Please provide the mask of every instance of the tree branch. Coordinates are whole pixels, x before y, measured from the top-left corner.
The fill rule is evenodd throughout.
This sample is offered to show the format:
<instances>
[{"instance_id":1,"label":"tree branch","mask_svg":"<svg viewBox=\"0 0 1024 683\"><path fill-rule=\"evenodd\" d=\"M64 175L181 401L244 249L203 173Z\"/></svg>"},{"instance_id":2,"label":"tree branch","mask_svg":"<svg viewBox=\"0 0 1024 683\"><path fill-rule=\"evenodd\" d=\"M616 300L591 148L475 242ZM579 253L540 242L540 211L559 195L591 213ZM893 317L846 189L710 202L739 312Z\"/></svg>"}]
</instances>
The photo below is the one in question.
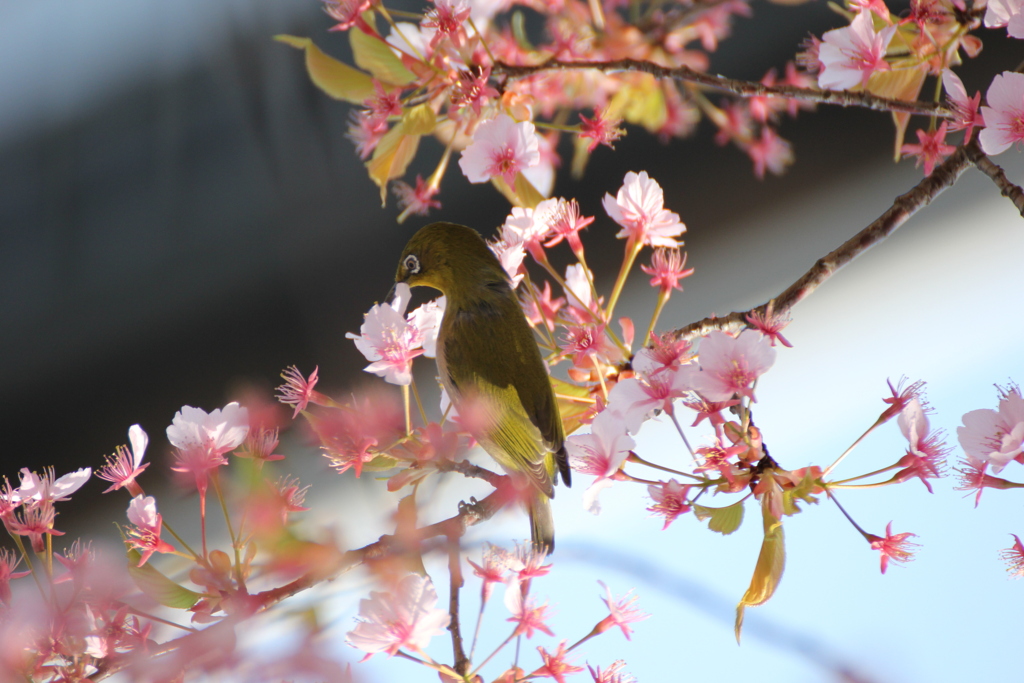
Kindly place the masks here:
<instances>
[{"instance_id":1,"label":"tree branch","mask_svg":"<svg viewBox=\"0 0 1024 683\"><path fill-rule=\"evenodd\" d=\"M812 268L777 297L772 300L775 314L783 317L798 303L808 296L840 269L861 254L890 235L913 215L954 184L962 173L972 165L972 157L977 155L972 149L977 143L973 141L968 145L962 146L910 191L898 197L887 211L865 228L838 248L816 262ZM747 311L733 312L723 317L706 318L674 331L675 338L688 338L704 335L713 330L722 330L747 325L746 316L754 311L765 312L768 302Z\"/></svg>"},{"instance_id":2,"label":"tree branch","mask_svg":"<svg viewBox=\"0 0 1024 683\"><path fill-rule=\"evenodd\" d=\"M898 100L879 96L866 92L832 91L786 85L769 86L758 82L740 80L711 75L683 66L672 68L650 62L628 59L609 61L566 61L550 59L540 64L531 66L519 66L497 62L492 68L492 76L504 75L508 80L519 80L547 71L560 71L593 69L606 73L636 72L650 74L660 79L672 79L705 86L729 92L743 97L770 96L848 107L853 106L879 111L914 114L949 118L953 114L945 107L936 103Z\"/></svg>"},{"instance_id":3,"label":"tree branch","mask_svg":"<svg viewBox=\"0 0 1024 683\"><path fill-rule=\"evenodd\" d=\"M1009 198L1024 218L1024 189L1009 181L1001 167L993 162L982 150L976 139L967 146L967 153L976 168L989 177L1000 190L1002 195Z\"/></svg>"}]
</instances>

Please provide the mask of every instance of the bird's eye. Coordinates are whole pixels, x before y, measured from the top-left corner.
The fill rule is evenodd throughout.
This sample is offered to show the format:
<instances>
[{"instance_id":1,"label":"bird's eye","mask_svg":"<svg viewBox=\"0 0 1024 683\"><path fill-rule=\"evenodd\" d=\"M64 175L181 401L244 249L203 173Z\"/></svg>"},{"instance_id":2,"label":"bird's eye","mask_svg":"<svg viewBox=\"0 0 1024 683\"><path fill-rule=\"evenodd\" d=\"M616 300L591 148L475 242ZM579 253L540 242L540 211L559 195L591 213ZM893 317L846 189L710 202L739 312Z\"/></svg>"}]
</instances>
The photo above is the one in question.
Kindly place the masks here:
<instances>
[{"instance_id":1,"label":"bird's eye","mask_svg":"<svg viewBox=\"0 0 1024 683\"><path fill-rule=\"evenodd\" d=\"M420 263L418 257L412 254L411 254L406 257L404 262L404 266L408 273L413 274L417 274L420 270Z\"/></svg>"}]
</instances>

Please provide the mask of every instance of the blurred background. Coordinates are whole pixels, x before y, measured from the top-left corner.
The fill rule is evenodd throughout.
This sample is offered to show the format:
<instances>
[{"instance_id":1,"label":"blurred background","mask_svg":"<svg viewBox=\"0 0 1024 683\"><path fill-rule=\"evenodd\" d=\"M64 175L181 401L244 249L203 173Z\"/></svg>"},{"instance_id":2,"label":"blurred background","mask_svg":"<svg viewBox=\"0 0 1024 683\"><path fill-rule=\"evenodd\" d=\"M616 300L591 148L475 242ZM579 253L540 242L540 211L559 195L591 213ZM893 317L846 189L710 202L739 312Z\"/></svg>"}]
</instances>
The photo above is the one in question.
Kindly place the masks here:
<instances>
[{"instance_id":1,"label":"blurred background","mask_svg":"<svg viewBox=\"0 0 1024 683\"><path fill-rule=\"evenodd\" d=\"M442 186L442 210L397 226L393 197L385 209L346 137L349 106L327 98L308 81L300 53L271 39L277 33L311 36L326 52L345 58L348 45L313 0L92 0L76 3L0 1L0 431L5 437L0 473L14 478L20 467L97 468L138 422L151 434L152 475L168 461L163 431L182 404L215 409L251 386L271 390L284 366L320 367L321 388L337 391L366 380L363 358L343 334L358 330L364 312L388 293L400 248L417 228L434 218L468 224L489 236L503 222L508 206L489 186L471 187L453 164ZM807 531L777 598L767 609L786 626L750 615L751 642L737 651L731 637L731 612L754 566L757 524L747 523L745 540L670 528L681 549L671 567L643 550L658 541L656 520L644 519L642 491L610 492L600 526L578 508L583 485L557 500L561 556L580 569L602 556L621 579L613 588L662 591L679 615L646 622L650 639L663 638L658 656L636 655L640 680L665 680L675 643L687 645L677 671L707 680L835 680L840 662L868 681L1015 680L1008 656L1020 627L1019 593L1010 591L994 554L1024 529L1012 492L987 492L983 510L993 524L980 524L946 479L933 497L887 493L866 499L874 534L899 514L917 534L927 519L950 545L929 559L880 579L874 554L829 511L820 531ZM941 425L953 432L965 410L996 405L992 383L1021 378L1019 301L1021 220L987 180L972 172L934 205L796 309L788 336L796 345L759 387L762 430L773 425L772 455L788 466L829 463L877 414L886 379L906 374L931 380ZM745 154L713 145L706 121L692 138L665 146L633 127L614 151L599 149L580 183L560 171L554 194L578 199L585 213L599 216L586 238L591 266L611 280L623 247L599 205L604 192L615 193L627 171L646 170L665 187L666 203L688 226L689 264L698 270L662 316L662 329L763 302L784 289L819 258L872 220L921 178L911 161L892 164L892 124L885 113L823 108L782 125L781 134L792 142L797 162L784 177L756 180ZM792 58L802 38L841 25L824 2L788 8L759 2L712 58L711 72L752 80ZM1017 66L1021 50L994 32L982 33L986 49L960 71L969 93L984 88L994 73ZM654 300L638 276L628 302L640 328ZM96 501L104 483L93 480L78 497L92 510L123 509L124 499ZM442 146L427 140L408 177L431 172ZM1022 165L1013 152L996 160L1020 183ZM729 664L727 674L707 664L714 645ZM60 522L73 533L85 520L65 509ZM902 447L896 438L879 457L882 466ZM857 558L852 567L836 560L846 552ZM808 633L820 639L807 655Z\"/></svg>"}]
</instances>

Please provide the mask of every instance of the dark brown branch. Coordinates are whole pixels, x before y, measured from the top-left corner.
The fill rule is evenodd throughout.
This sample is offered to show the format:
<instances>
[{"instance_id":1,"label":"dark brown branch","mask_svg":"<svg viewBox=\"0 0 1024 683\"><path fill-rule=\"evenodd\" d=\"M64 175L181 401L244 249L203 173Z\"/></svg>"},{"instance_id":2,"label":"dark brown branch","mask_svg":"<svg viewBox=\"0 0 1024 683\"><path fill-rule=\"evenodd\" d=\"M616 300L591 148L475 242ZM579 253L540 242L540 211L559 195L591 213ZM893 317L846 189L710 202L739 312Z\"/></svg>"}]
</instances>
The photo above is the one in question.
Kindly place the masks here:
<instances>
[{"instance_id":1,"label":"dark brown branch","mask_svg":"<svg viewBox=\"0 0 1024 683\"><path fill-rule=\"evenodd\" d=\"M841 268L871 247L885 239L916 213L956 182L959 177L972 163L970 148L977 143L960 147L930 175L908 192L896 198L891 207L877 219L837 249L817 261L811 269L773 300L775 314L785 316L798 303L809 295ZM687 338L704 335L713 330L723 330L747 324L746 316L755 311L763 313L768 306L768 302L748 311L733 312L723 317L707 318L674 331L676 338Z\"/></svg>"},{"instance_id":2,"label":"dark brown branch","mask_svg":"<svg viewBox=\"0 0 1024 683\"><path fill-rule=\"evenodd\" d=\"M1002 195L1009 199L1024 218L1024 189L1009 181L1001 167L993 162L981 149L976 140L967 146L967 153L975 167L990 178L1000 190Z\"/></svg>"},{"instance_id":3,"label":"dark brown branch","mask_svg":"<svg viewBox=\"0 0 1024 683\"><path fill-rule=\"evenodd\" d=\"M492 76L504 76L510 80L516 80L547 71L557 71L595 69L605 73L637 72L650 74L660 79L673 79L726 91L743 97L772 96L846 107L854 106L880 111L905 113L949 118L953 115L941 104L915 101L911 102L882 97L865 92L831 91L785 85L768 86L758 82L733 79L708 74L683 66L673 68L665 67L650 62L628 59L600 62L576 61L565 61L550 59L541 64L532 66L518 66L497 62L492 69Z\"/></svg>"}]
</instances>

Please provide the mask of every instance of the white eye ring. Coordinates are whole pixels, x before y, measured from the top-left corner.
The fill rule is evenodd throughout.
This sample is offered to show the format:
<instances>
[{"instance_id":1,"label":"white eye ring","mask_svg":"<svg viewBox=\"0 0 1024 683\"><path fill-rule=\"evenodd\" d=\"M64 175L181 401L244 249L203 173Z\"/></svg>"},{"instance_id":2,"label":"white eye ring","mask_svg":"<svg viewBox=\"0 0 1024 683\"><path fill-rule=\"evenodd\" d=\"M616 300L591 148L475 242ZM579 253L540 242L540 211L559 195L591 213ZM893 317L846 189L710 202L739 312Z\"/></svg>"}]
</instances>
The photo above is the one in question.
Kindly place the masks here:
<instances>
[{"instance_id":1,"label":"white eye ring","mask_svg":"<svg viewBox=\"0 0 1024 683\"><path fill-rule=\"evenodd\" d=\"M404 266L408 273L413 274L417 274L420 270L420 262L416 255L411 254L406 257L404 262Z\"/></svg>"}]
</instances>

